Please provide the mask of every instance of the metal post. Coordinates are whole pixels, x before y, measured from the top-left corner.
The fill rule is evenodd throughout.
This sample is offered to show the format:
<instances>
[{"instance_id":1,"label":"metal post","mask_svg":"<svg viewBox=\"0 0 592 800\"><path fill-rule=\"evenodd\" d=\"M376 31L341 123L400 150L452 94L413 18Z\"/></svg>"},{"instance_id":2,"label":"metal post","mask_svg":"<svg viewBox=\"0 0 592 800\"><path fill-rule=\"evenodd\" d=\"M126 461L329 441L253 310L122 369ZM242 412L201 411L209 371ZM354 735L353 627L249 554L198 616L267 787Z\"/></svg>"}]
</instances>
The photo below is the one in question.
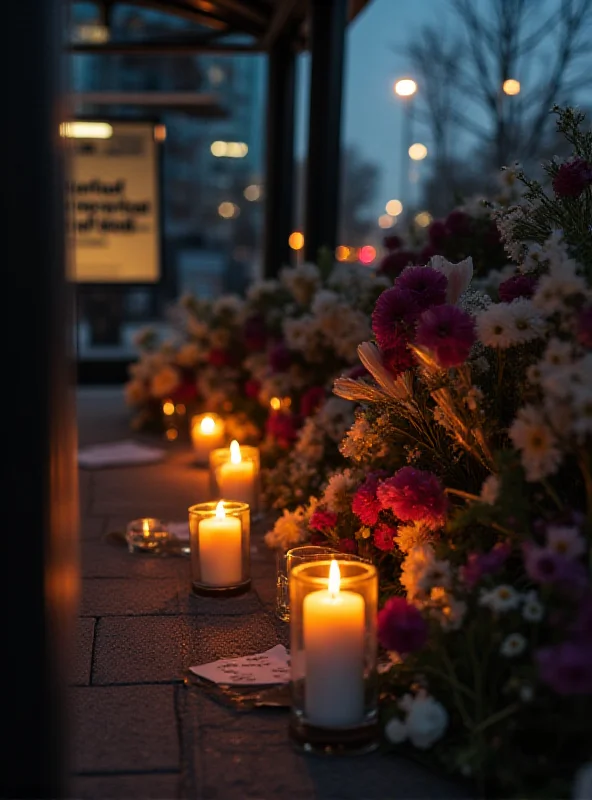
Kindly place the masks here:
<instances>
[{"instance_id":1,"label":"metal post","mask_svg":"<svg viewBox=\"0 0 592 800\"><path fill-rule=\"evenodd\" d=\"M326 246L332 253L336 246L339 200L340 156L340 140L344 52L348 2L344 0L310 0L310 39L311 61L309 131L306 195L305 257L309 260L316 261L320 249Z\"/></svg>"},{"instance_id":2,"label":"metal post","mask_svg":"<svg viewBox=\"0 0 592 800\"><path fill-rule=\"evenodd\" d=\"M264 243L264 262L263 269L265 277L275 277L281 267L289 263L290 255L288 240L292 228L294 197L294 117L295 95L295 56L288 35L278 37L271 47L268 57L267 139L266 156Z\"/></svg>"},{"instance_id":3,"label":"metal post","mask_svg":"<svg viewBox=\"0 0 592 800\"><path fill-rule=\"evenodd\" d=\"M61 37L68 26L61 0L21 0L3 7L3 23L10 32L1 53L4 74L18 74L18 80L7 80L2 104L10 119L3 126L3 195L0 236L7 257L1 274L4 305L3 367L6 375L19 376L9 389L9 416L5 419L11 438L3 484L3 569L0 638L3 649L0 672L0 705L4 727L0 796L15 798L70 798L67 785L66 688L78 591L77 522L76 420L68 384L73 385L73 363L71 359L73 298L66 284L64 205L64 181L61 167L59 125L67 116L60 105Z\"/></svg>"}]
</instances>

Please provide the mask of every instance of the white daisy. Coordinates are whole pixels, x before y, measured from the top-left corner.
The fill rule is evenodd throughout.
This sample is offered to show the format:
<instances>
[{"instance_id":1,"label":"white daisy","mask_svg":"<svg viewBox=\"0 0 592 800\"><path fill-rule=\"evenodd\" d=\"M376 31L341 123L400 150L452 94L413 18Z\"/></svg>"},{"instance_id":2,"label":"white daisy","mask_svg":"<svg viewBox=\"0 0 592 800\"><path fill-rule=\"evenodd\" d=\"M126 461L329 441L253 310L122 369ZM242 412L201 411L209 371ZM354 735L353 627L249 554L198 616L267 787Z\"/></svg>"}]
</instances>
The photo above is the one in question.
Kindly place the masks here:
<instances>
[{"instance_id":1,"label":"white daisy","mask_svg":"<svg viewBox=\"0 0 592 800\"><path fill-rule=\"evenodd\" d=\"M540 601L536 591L529 591L524 597L524 601L522 609L522 615L525 620L529 622L537 622L541 621L544 615L544 608Z\"/></svg>"},{"instance_id":2,"label":"white daisy","mask_svg":"<svg viewBox=\"0 0 592 800\"><path fill-rule=\"evenodd\" d=\"M489 591L483 590L479 600L479 604L487 607L493 611L501 613L515 609L520 605L521 599L519 594L511 585L502 584Z\"/></svg>"},{"instance_id":3,"label":"white daisy","mask_svg":"<svg viewBox=\"0 0 592 800\"><path fill-rule=\"evenodd\" d=\"M476 321L477 333L480 340L486 346L498 349L506 349L518 343L515 319L509 303L498 303L490 306L476 315Z\"/></svg>"},{"instance_id":4,"label":"white daisy","mask_svg":"<svg viewBox=\"0 0 592 800\"><path fill-rule=\"evenodd\" d=\"M526 406L518 411L518 415L509 429L509 435L515 447L521 451L521 458L528 482L537 481L555 472L563 457L557 446L557 439L551 428L545 421L539 410L532 406Z\"/></svg>"},{"instance_id":5,"label":"white daisy","mask_svg":"<svg viewBox=\"0 0 592 800\"><path fill-rule=\"evenodd\" d=\"M500 653L504 656L509 658L518 656L522 654L526 648L527 640L521 633L513 633L505 638L500 648Z\"/></svg>"},{"instance_id":6,"label":"white daisy","mask_svg":"<svg viewBox=\"0 0 592 800\"><path fill-rule=\"evenodd\" d=\"M577 528L570 526L550 526L547 530L547 544L549 548L559 554L568 558L577 558L582 555L586 550L586 546L585 542Z\"/></svg>"},{"instance_id":7,"label":"white daisy","mask_svg":"<svg viewBox=\"0 0 592 800\"><path fill-rule=\"evenodd\" d=\"M530 299L524 298L516 298L509 306L514 327L513 335L515 344L520 344L528 342L540 337L544 333L545 325L541 316Z\"/></svg>"},{"instance_id":8,"label":"white daisy","mask_svg":"<svg viewBox=\"0 0 592 800\"><path fill-rule=\"evenodd\" d=\"M494 475L490 475L485 480L481 488L480 497L482 502L490 505L494 505L499 495L500 483L498 476Z\"/></svg>"}]
</instances>

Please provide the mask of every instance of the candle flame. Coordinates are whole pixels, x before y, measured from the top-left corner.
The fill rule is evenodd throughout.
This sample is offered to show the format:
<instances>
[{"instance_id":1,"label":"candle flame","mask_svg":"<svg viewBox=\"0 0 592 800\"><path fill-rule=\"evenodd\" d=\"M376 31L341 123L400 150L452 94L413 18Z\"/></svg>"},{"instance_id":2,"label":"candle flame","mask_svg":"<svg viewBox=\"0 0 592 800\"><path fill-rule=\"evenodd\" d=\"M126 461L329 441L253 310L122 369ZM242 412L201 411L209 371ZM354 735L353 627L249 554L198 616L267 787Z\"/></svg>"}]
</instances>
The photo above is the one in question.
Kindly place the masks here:
<instances>
[{"instance_id":1,"label":"candle flame","mask_svg":"<svg viewBox=\"0 0 592 800\"><path fill-rule=\"evenodd\" d=\"M340 589L340 572L338 563L336 560L332 560L329 573L328 589L330 594L334 597L339 593Z\"/></svg>"},{"instance_id":2,"label":"candle flame","mask_svg":"<svg viewBox=\"0 0 592 800\"><path fill-rule=\"evenodd\" d=\"M210 434L214 432L215 428L215 422L213 418L209 416L205 416L201 421L200 426L202 433L206 434Z\"/></svg>"},{"instance_id":3,"label":"candle flame","mask_svg":"<svg viewBox=\"0 0 592 800\"><path fill-rule=\"evenodd\" d=\"M216 513L215 515L216 519L220 520L225 519L226 515L226 514L223 501L221 501L217 504L216 509Z\"/></svg>"},{"instance_id":4,"label":"candle flame","mask_svg":"<svg viewBox=\"0 0 592 800\"><path fill-rule=\"evenodd\" d=\"M240 448L239 444L237 440L233 440L230 445L230 459L231 463L236 464L241 463L242 459Z\"/></svg>"},{"instance_id":5,"label":"candle flame","mask_svg":"<svg viewBox=\"0 0 592 800\"><path fill-rule=\"evenodd\" d=\"M144 537L149 537L150 533L150 524L148 519L144 519L142 524L143 534Z\"/></svg>"}]
</instances>

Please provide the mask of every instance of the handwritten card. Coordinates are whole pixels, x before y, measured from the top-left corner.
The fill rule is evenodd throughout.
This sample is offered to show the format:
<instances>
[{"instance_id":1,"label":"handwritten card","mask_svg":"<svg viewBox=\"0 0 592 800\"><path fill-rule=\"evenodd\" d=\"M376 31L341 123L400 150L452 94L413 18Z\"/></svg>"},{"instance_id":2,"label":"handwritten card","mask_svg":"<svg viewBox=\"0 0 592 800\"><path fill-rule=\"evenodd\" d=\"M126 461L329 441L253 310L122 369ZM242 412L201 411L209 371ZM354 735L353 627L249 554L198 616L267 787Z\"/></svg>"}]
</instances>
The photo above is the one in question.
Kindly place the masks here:
<instances>
[{"instance_id":1,"label":"handwritten card","mask_svg":"<svg viewBox=\"0 0 592 800\"><path fill-rule=\"evenodd\" d=\"M287 684L290 680L290 657L284 645L278 645L263 653L231 659L226 659L190 668L194 674L218 684L233 685L256 685Z\"/></svg>"}]
</instances>

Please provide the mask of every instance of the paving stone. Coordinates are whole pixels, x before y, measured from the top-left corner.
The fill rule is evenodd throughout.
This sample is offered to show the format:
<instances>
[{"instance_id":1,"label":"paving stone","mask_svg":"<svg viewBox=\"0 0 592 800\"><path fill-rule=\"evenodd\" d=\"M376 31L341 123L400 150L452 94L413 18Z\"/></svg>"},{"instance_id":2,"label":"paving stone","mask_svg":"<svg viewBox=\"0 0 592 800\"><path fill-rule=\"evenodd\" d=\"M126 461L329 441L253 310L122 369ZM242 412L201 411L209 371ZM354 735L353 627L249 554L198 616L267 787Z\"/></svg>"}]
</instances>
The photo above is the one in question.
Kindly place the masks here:
<instances>
[{"instance_id":1,"label":"paving stone","mask_svg":"<svg viewBox=\"0 0 592 800\"><path fill-rule=\"evenodd\" d=\"M185 667L201 664L224 658L230 658L262 652L278 644L276 629L272 621L264 615L253 614L239 617L227 616L213 616L201 615L184 617L188 633L188 650L183 655Z\"/></svg>"},{"instance_id":2,"label":"paving stone","mask_svg":"<svg viewBox=\"0 0 592 800\"><path fill-rule=\"evenodd\" d=\"M262 609L261 603L256 593L251 591L237 597L217 598L204 597L195 595L190 588L182 587L180 591L180 608L182 614L204 614L214 616L234 616L261 613Z\"/></svg>"},{"instance_id":3,"label":"paving stone","mask_svg":"<svg viewBox=\"0 0 592 800\"><path fill-rule=\"evenodd\" d=\"M94 634L95 632L95 619L78 619L76 642L70 668L70 683L76 685L88 685L90 682L92 658Z\"/></svg>"},{"instance_id":4,"label":"paving stone","mask_svg":"<svg viewBox=\"0 0 592 800\"><path fill-rule=\"evenodd\" d=\"M90 517L87 515L82 515L82 519L79 527L80 539L83 540L100 541L105 533L107 528L107 517Z\"/></svg>"},{"instance_id":5,"label":"paving stone","mask_svg":"<svg viewBox=\"0 0 592 800\"><path fill-rule=\"evenodd\" d=\"M73 778L68 796L72 800L129 800L133 798L140 800L176 800L180 795L180 778L179 773L151 773L147 774L88 776L77 776Z\"/></svg>"},{"instance_id":6,"label":"paving stone","mask_svg":"<svg viewBox=\"0 0 592 800\"><path fill-rule=\"evenodd\" d=\"M191 666L183 656L189 649L189 639L191 634L183 618L161 616L163 617L112 617L99 620L96 632L95 653L92 677L93 684L167 682L182 679L185 666Z\"/></svg>"},{"instance_id":7,"label":"paving stone","mask_svg":"<svg viewBox=\"0 0 592 800\"><path fill-rule=\"evenodd\" d=\"M111 687L92 686L71 688L73 708L73 746L74 772L79 773L122 772L179 769L179 752L175 705L175 686L133 686Z\"/></svg>"},{"instance_id":8,"label":"paving stone","mask_svg":"<svg viewBox=\"0 0 592 800\"><path fill-rule=\"evenodd\" d=\"M176 577L190 584L190 565L188 557L162 557L140 554L130 554L124 546L117 546L106 541L94 542L83 541L81 547L81 570L83 578L153 578Z\"/></svg>"},{"instance_id":9,"label":"paving stone","mask_svg":"<svg viewBox=\"0 0 592 800\"><path fill-rule=\"evenodd\" d=\"M120 578L95 578L93 579L84 579L82 585L81 616L101 617L105 616L179 614L178 581L174 578L167 578L136 582Z\"/></svg>"}]
</instances>

